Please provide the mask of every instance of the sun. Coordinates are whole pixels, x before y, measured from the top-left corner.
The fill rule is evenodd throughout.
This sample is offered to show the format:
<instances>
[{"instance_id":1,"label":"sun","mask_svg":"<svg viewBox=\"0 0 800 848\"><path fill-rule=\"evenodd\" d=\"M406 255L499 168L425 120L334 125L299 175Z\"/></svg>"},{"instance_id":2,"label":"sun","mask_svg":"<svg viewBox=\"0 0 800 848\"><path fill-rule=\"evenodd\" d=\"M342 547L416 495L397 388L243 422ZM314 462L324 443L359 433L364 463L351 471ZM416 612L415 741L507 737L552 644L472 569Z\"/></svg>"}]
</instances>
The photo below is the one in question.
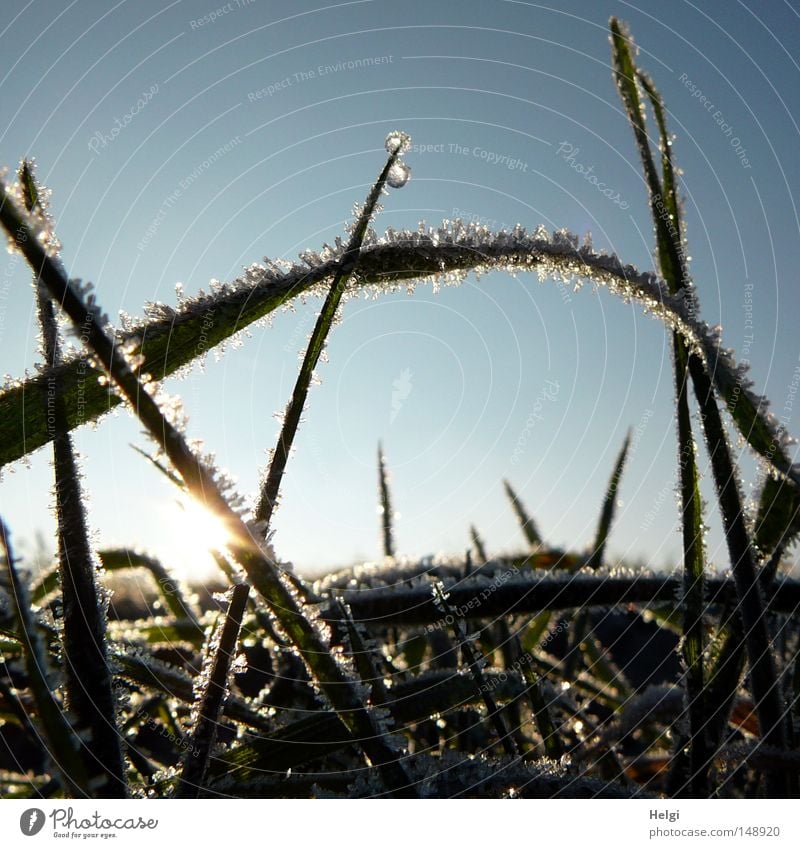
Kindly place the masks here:
<instances>
[{"instance_id":1,"label":"sun","mask_svg":"<svg viewBox=\"0 0 800 848\"><path fill-rule=\"evenodd\" d=\"M217 571L218 567L211 552L222 550L230 542L230 533L221 519L201 504L187 496L182 496L176 500L172 500L164 506L172 530L170 542L170 560L173 568L187 577L196 579Z\"/></svg>"}]
</instances>

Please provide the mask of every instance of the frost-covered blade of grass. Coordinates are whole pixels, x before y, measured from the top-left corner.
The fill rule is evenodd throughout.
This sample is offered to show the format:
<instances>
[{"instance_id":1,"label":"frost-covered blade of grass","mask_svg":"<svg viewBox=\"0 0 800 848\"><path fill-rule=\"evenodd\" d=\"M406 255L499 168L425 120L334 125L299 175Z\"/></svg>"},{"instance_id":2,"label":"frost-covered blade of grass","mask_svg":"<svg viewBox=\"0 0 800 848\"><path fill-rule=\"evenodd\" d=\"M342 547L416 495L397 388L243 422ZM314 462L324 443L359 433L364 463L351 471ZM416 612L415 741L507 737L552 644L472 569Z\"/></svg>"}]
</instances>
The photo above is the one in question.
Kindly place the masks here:
<instances>
[{"instance_id":1,"label":"frost-covered blade of grass","mask_svg":"<svg viewBox=\"0 0 800 848\"><path fill-rule=\"evenodd\" d=\"M690 353L685 340L674 330L672 340L679 464L680 512L682 531L684 582L683 658L686 666L686 696L690 728L689 741L691 752L691 793L702 798L707 795L706 777L708 757L701 728L706 719L703 659L705 554L703 544L703 521L697 462L697 449L692 431L687 391ZM683 294L691 309L696 310L696 298L686 266L681 212L664 113L660 97L653 84L636 66L633 56L636 48L625 27L612 17L610 24L616 83L634 133L648 189L650 207L656 238L658 265L672 295ZM640 98L640 84L644 89L654 111L659 132L661 175L657 173L647 133L645 105Z\"/></svg>"},{"instance_id":2,"label":"frost-covered blade of grass","mask_svg":"<svg viewBox=\"0 0 800 848\"><path fill-rule=\"evenodd\" d=\"M0 542L8 578L8 593L17 630L23 646L25 666L29 685L36 707L37 715L51 758L62 779L64 789L69 796L78 798L93 796L86 767L81 754L82 746L75 729L70 724L62 705L57 702L51 691L51 683L48 678L50 666L47 649L31 610L30 602L24 585L19 578L9 534L4 522L0 518Z\"/></svg>"},{"instance_id":3,"label":"frost-covered blade of grass","mask_svg":"<svg viewBox=\"0 0 800 848\"><path fill-rule=\"evenodd\" d=\"M125 797L126 783L105 641L105 606L100 596L97 561L89 541L88 525L77 459L73 448L59 384L54 379L40 398L52 440L59 571L63 610L62 654L68 697L79 730L91 738L84 760L97 797ZM56 257L59 247L46 206L46 193L39 188L30 161L24 160L18 172L19 196L31 219L39 224L39 236ZM35 275L33 282L40 328L41 353L45 364L53 368L60 363L62 356L54 305Z\"/></svg>"},{"instance_id":4,"label":"frost-covered blade of grass","mask_svg":"<svg viewBox=\"0 0 800 848\"><path fill-rule=\"evenodd\" d=\"M223 624L214 640L208 648L208 666L200 676L202 687L191 733L183 760L181 773L176 793L178 798L197 798L202 789L225 700L228 694L233 660L236 652L240 629L250 591L249 586L240 583L232 587Z\"/></svg>"},{"instance_id":5,"label":"frost-covered blade of grass","mask_svg":"<svg viewBox=\"0 0 800 848\"><path fill-rule=\"evenodd\" d=\"M675 576L619 570L585 573L526 571L501 582L490 576L463 580L460 573L441 578L450 597L449 602L465 620L493 620L500 616L575 609L585 606L606 607L630 604L650 605L671 601L682 591L682 580ZM340 595L351 609L354 619L371 626L434 624L441 618L430 596L432 582L424 578L413 580L411 585L398 585L387 575L387 585L344 590ZM800 603L800 581L783 579L765 594L767 609L777 612L793 612ZM737 600L737 591L733 580L728 578L709 578L706 591L720 602ZM324 617L336 620L335 612L324 610Z\"/></svg>"},{"instance_id":6,"label":"frost-covered blade of grass","mask_svg":"<svg viewBox=\"0 0 800 848\"><path fill-rule=\"evenodd\" d=\"M276 446L271 453L269 465L255 513L256 519L264 524L267 532L277 502L281 483L315 370L318 364L344 295L346 285L358 266L362 246L381 194L386 184L403 186L408 177L407 167L399 157L410 148L410 138L404 133L395 132L386 137L386 146L389 156L369 194L354 226L346 248L340 260L308 344L291 397L283 415L283 422ZM402 181L392 176L400 165L404 170L405 177Z\"/></svg>"},{"instance_id":7,"label":"frost-covered blade of grass","mask_svg":"<svg viewBox=\"0 0 800 848\"><path fill-rule=\"evenodd\" d=\"M229 503L223 491L229 484L193 453L179 429L164 416L156 402L134 373L126 355L104 329L105 321L95 300L85 303L81 291L72 283L36 237L26 218L15 206L1 182L0 220L15 245L22 253L50 294L80 330L82 340L100 362L110 378L180 475L190 494L219 517L229 534L228 549L254 586L303 660L312 676L350 731L372 765L376 766L390 791L405 794L413 791L401 764L398 752L389 744L377 718L365 707L363 687L352 667L331 651L326 627L313 617L268 550Z\"/></svg>"},{"instance_id":8,"label":"frost-covered blade of grass","mask_svg":"<svg viewBox=\"0 0 800 848\"><path fill-rule=\"evenodd\" d=\"M533 551L539 550L543 543L539 532L534 520L527 511L523 503L511 485L508 480L504 480L503 484L506 495L511 505L521 529L530 549Z\"/></svg>"},{"instance_id":9,"label":"frost-covered blade of grass","mask_svg":"<svg viewBox=\"0 0 800 848\"><path fill-rule=\"evenodd\" d=\"M420 280L457 284L471 272L481 274L493 270L536 271L540 278L567 282L588 279L625 299L638 299L650 313L676 328L707 363L719 393L736 412L734 419L741 433L764 459L800 487L800 470L792 464L788 452L788 436L768 410L767 400L754 394L745 366L735 364L733 353L722 346L719 330L707 326L681 296L672 297L665 283L652 274L622 263L618 258L578 244L578 237L561 230L551 234L542 228L530 233L522 227L496 233L481 225L454 221L433 229L422 223L416 231L388 231L382 240L365 238L352 288L374 294ZM325 247L321 253L306 257L308 263L284 268L274 264L250 267L241 278L208 294L187 301L176 311L163 305L150 308L147 320L129 324L116 335L120 344L140 339L138 373L159 381L193 362L203 352L223 343L293 298L307 292L323 293L338 267L343 247ZM37 394L52 374L46 373L8 384L0 395L0 466L17 459L48 442L45 416ZM103 371L82 355L57 368L70 427L85 425L121 402L100 380Z\"/></svg>"},{"instance_id":10,"label":"frost-covered blade of grass","mask_svg":"<svg viewBox=\"0 0 800 848\"><path fill-rule=\"evenodd\" d=\"M395 547L392 503L385 457L381 443L378 445L378 475L379 511L381 519L381 533L383 544L383 552L385 557L395 557Z\"/></svg>"}]
</instances>

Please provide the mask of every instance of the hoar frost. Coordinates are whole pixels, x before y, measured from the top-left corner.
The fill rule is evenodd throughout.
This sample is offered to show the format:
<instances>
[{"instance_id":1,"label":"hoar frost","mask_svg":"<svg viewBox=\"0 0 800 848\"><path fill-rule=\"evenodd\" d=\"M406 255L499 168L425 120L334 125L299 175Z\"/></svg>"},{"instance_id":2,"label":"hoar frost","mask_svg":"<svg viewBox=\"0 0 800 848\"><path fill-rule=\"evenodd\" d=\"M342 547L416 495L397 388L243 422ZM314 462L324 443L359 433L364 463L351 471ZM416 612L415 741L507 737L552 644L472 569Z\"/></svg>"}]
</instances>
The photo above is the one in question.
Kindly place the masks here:
<instances>
[{"instance_id":1,"label":"hoar frost","mask_svg":"<svg viewBox=\"0 0 800 848\"><path fill-rule=\"evenodd\" d=\"M411 146L411 138L407 133L400 131L392 131L386 136L385 143L385 148L388 153L401 155L407 153Z\"/></svg>"}]
</instances>

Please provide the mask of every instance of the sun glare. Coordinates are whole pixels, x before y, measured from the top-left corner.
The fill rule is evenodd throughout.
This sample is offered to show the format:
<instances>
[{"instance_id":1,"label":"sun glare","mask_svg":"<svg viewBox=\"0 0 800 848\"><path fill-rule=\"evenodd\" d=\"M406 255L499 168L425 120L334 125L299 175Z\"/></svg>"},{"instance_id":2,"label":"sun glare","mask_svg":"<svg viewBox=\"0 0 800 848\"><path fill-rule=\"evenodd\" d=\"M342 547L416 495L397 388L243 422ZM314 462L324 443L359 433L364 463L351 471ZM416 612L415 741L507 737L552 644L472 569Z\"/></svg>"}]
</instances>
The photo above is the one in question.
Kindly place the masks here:
<instances>
[{"instance_id":1,"label":"sun glare","mask_svg":"<svg viewBox=\"0 0 800 848\"><path fill-rule=\"evenodd\" d=\"M170 525L176 529L170 545L172 566L187 577L196 578L218 571L211 551L223 549L229 539L229 533L221 520L202 505L187 497L171 501L166 508L170 519Z\"/></svg>"}]
</instances>

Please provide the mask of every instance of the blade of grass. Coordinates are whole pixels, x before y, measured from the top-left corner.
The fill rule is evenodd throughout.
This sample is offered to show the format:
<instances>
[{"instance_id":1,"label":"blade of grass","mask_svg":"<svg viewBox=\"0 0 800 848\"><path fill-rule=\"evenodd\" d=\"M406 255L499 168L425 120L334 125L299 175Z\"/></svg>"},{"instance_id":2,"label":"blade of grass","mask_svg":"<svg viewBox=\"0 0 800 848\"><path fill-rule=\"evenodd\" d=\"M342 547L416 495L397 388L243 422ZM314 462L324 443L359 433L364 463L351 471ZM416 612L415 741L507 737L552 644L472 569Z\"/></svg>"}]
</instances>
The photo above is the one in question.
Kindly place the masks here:
<instances>
[{"instance_id":1,"label":"blade of grass","mask_svg":"<svg viewBox=\"0 0 800 848\"><path fill-rule=\"evenodd\" d=\"M746 641L752 686L764 743L780 749L786 745L785 726L776 671L771 650L764 608L756 573L757 558L752 546L742 510L742 502L725 432L714 396L712 383L703 364L696 355L690 355L686 363L700 408L704 434L712 465L734 576L738 591L743 625L747 634ZM654 85L646 75L637 70L637 76L649 97L659 127L667 215L660 218L662 232L671 244L671 257L680 287L689 287L682 249L681 217L670 153L663 103ZM767 774L769 794L785 793L785 782L780 776ZM669 276L662 265L662 273L669 282ZM702 597L694 602L702 609Z\"/></svg>"},{"instance_id":2,"label":"blade of grass","mask_svg":"<svg viewBox=\"0 0 800 848\"><path fill-rule=\"evenodd\" d=\"M217 734L217 727L224 708L224 702L229 692L229 683L232 661L235 655L241 624L250 590L248 585L239 583L230 590L230 597L223 625L216 639L209 648L209 669L200 676L205 682L197 715L185 754L176 794L177 798L197 798L203 786L213 745Z\"/></svg>"},{"instance_id":3,"label":"blade of grass","mask_svg":"<svg viewBox=\"0 0 800 848\"><path fill-rule=\"evenodd\" d=\"M125 548L113 548L98 551L98 555L106 571L112 572L132 568L144 568L150 573L162 598L166 607L172 615L179 619L188 620L199 626L196 613L185 597L178 584L159 560L151 556Z\"/></svg>"},{"instance_id":4,"label":"blade of grass","mask_svg":"<svg viewBox=\"0 0 800 848\"><path fill-rule=\"evenodd\" d=\"M477 560L479 565L485 564L488 560L485 544L477 529L474 525L470 525L470 536Z\"/></svg>"},{"instance_id":5,"label":"blade of grass","mask_svg":"<svg viewBox=\"0 0 800 848\"><path fill-rule=\"evenodd\" d=\"M0 540L9 580L9 598L12 604L16 627L20 635L24 651L24 659L28 682L36 707L38 720L41 725L51 758L62 779L64 789L69 796L77 798L92 796L89 779L81 752L81 743L75 729L70 725L62 706L54 698L48 682L48 654L37 624L32 614L26 590L17 573L9 532L0 518Z\"/></svg>"},{"instance_id":6,"label":"blade of grass","mask_svg":"<svg viewBox=\"0 0 800 848\"><path fill-rule=\"evenodd\" d=\"M532 551L538 551L542 546L542 540L534 521L527 512L524 505L512 487L508 480L503 480L503 484L505 492L517 518L521 529L529 546Z\"/></svg>"},{"instance_id":7,"label":"blade of grass","mask_svg":"<svg viewBox=\"0 0 800 848\"><path fill-rule=\"evenodd\" d=\"M395 547L393 525L393 515L386 462L381 443L378 444L378 472L379 494L379 512L381 516L381 523L384 557L395 557Z\"/></svg>"},{"instance_id":8,"label":"blade of grass","mask_svg":"<svg viewBox=\"0 0 800 848\"><path fill-rule=\"evenodd\" d=\"M615 513L618 496L618 491L625 465L632 435L630 429L626 436L616 461L604 498L592 552L588 564L591 569L596 570L603 565L606 544L609 536Z\"/></svg>"},{"instance_id":9,"label":"blade of grass","mask_svg":"<svg viewBox=\"0 0 800 848\"><path fill-rule=\"evenodd\" d=\"M488 716L508 757L515 758L519 756L515 741L507 729L501 713L492 695L491 690L483 675L481 666L482 658L478 656L462 626L458 615L450 605L441 583L437 582L432 586L434 602L439 610L448 618L452 619L452 626L455 638L460 647L468 666L476 687L482 698L486 707Z\"/></svg>"},{"instance_id":10,"label":"blade of grass","mask_svg":"<svg viewBox=\"0 0 800 848\"><path fill-rule=\"evenodd\" d=\"M499 269L533 272L565 280L586 277L624 297L634 297L647 305L650 314L676 326L690 344L702 351L721 397L725 400L741 433L768 466L788 476L796 487L800 488L800 472L788 456L785 430L768 414L766 404L753 393L743 366L737 366L730 352L721 349L718 335L701 322L694 321L684 300L670 298L664 283L649 273L644 273L612 256L596 252L559 233L552 235L493 233L457 221L434 232L388 232L382 242L363 247L352 285L390 288L404 282ZM328 258L307 264L297 264L285 271L273 267L250 267L242 278L218 292L191 300L177 312L162 306L149 318L116 334L117 343L123 346L137 340L142 361L137 373L158 382L300 294L319 287L334 276L340 265L340 258ZM103 368L86 356L80 356L42 374L9 384L0 394L0 466L24 456L49 441L45 412L39 400L46 382L54 376L60 383L69 427L74 428L99 417L122 401L101 382ZM198 347L197 338L202 337L206 343Z\"/></svg>"},{"instance_id":11,"label":"blade of grass","mask_svg":"<svg viewBox=\"0 0 800 848\"><path fill-rule=\"evenodd\" d=\"M643 573L633 573L628 576L570 574L566 576L527 572L498 585L487 578L450 578L445 582L451 603L465 620L493 620L501 616L531 614L545 610L558 611L580 608L587 604L598 608L630 604L653 605L673 600L682 587L682 581L670 575ZM430 597L430 585L420 581L413 586L345 589L340 595L351 609L354 619L370 626L429 625L435 628L440 617ZM787 579L777 583L767 595L767 607L774 612L793 612L800 603L800 581ZM726 578L709 578L706 582L708 593L718 599L718 603L735 601L738 596L734 581ZM322 617L336 620L336 614L325 610Z\"/></svg>"},{"instance_id":12,"label":"blade of grass","mask_svg":"<svg viewBox=\"0 0 800 848\"><path fill-rule=\"evenodd\" d=\"M147 392L131 369L124 354L103 329L104 320L95 301L85 304L80 293L37 239L28 223L15 206L1 182L0 219L3 225L49 292L80 331L83 343L93 352L155 441L163 450L181 476L189 492L221 519L229 534L229 549L302 657L310 672L372 764L378 768L387 786L402 795L413 792L396 752L386 739L377 722L365 707L356 676L331 653L320 625L306 614L296 590L282 575L281 569L225 499L213 473L194 454L180 431L165 418L153 397Z\"/></svg>"},{"instance_id":13,"label":"blade of grass","mask_svg":"<svg viewBox=\"0 0 800 848\"><path fill-rule=\"evenodd\" d=\"M604 498L591 556L587 564L592 570L596 570L603 565L606 544L613 521L617 500L617 493L624 469L631 438L631 431L629 430L616 461ZM568 681L573 676L580 653L580 647L586 635L589 618L588 606L580 611L573 625L568 652L565 658L565 676Z\"/></svg>"},{"instance_id":14,"label":"blade of grass","mask_svg":"<svg viewBox=\"0 0 800 848\"><path fill-rule=\"evenodd\" d=\"M53 448L59 569L63 606L63 659L69 705L75 716L77 728L89 735L91 742L85 749L84 759L97 797L126 797L126 779L115 713L115 703L106 649L104 612L100 603L95 571L95 559L89 541L82 489L59 384L54 380L48 384L44 400ZM34 280L44 362L53 367L62 361L54 305L38 281ZM24 160L19 171L22 199L28 213L42 221L48 232L49 220L30 162Z\"/></svg>"},{"instance_id":15,"label":"blade of grass","mask_svg":"<svg viewBox=\"0 0 800 848\"><path fill-rule=\"evenodd\" d=\"M751 687L756 707L763 744L783 751L787 746L785 713L767 625L766 607L756 567L757 559L748 534L738 480L732 463L726 434L714 399L712 385L698 359L692 357L689 363L711 461L738 598L738 607L745 633ZM766 772L769 797L781 797L786 790L785 776L778 773Z\"/></svg>"},{"instance_id":16,"label":"blade of grass","mask_svg":"<svg viewBox=\"0 0 800 848\"><path fill-rule=\"evenodd\" d=\"M387 142L389 156L383 169L368 195L361 213L353 229L347 246L333 280L309 341L291 397L285 411L281 431L275 448L272 453L268 471L262 487L255 513L256 520L264 522L267 533L277 500L288 457L297 431L315 369L318 363L341 302L346 285L358 266L362 245L382 191L400 156L410 144L407 136L397 137L397 144L390 149L389 136Z\"/></svg>"},{"instance_id":17,"label":"blade of grass","mask_svg":"<svg viewBox=\"0 0 800 848\"><path fill-rule=\"evenodd\" d=\"M684 577L683 659L686 667L687 708L690 727L689 741L692 766L691 794L701 798L708 795L707 763L708 757L702 728L706 716L703 659L704 625L703 621L705 566L703 543L703 522L695 441L692 433L687 391L689 353L684 340L677 332L673 332L673 357L678 438ZM634 133L649 191L649 202L655 230L659 267L672 295L685 291L689 304L695 303L685 263L680 211L667 131L660 99L654 87L635 65L631 47L633 43L628 31L613 17L610 22L616 83ZM662 178L657 173L646 128L644 106L638 94L641 82L653 107L659 129Z\"/></svg>"}]
</instances>

